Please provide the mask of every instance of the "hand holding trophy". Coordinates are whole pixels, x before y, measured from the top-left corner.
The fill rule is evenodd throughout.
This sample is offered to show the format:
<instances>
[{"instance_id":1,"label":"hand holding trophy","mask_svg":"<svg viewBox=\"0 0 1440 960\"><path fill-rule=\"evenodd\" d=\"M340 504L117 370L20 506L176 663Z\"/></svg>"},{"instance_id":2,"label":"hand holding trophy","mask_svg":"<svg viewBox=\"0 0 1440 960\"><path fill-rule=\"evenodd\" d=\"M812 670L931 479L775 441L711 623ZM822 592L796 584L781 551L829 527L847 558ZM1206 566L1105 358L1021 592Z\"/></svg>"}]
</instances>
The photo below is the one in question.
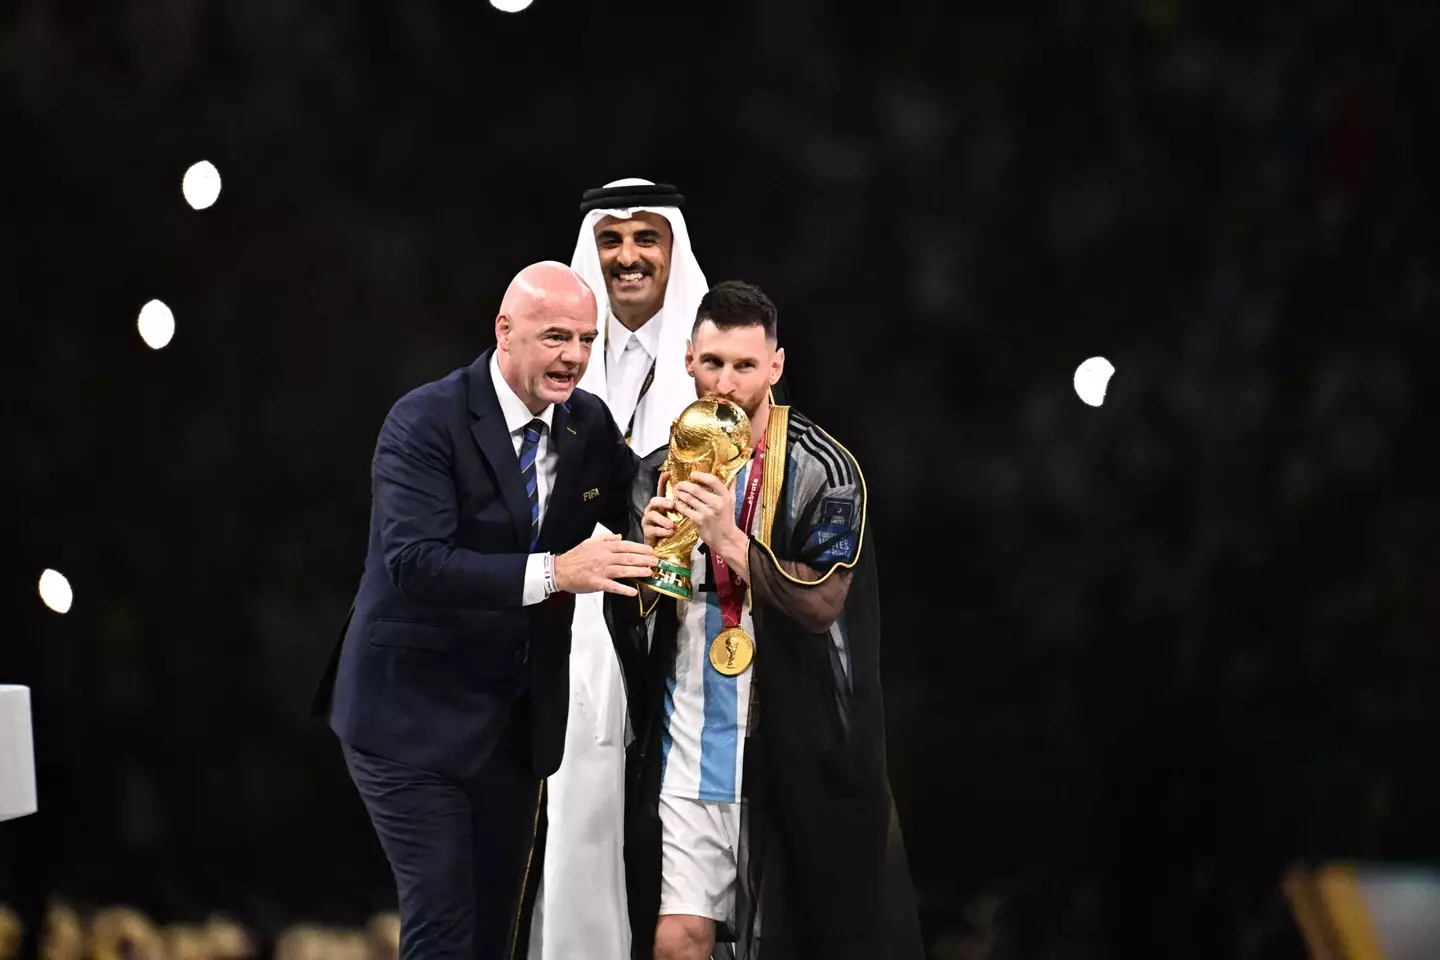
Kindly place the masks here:
<instances>
[{"instance_id":1,"label":"hand holding trophy","mask_svg":"<svg viewBox=\"0 0 1440 960\"><path fill-rule=\"evenodd\" d=\"M673 499L676 484L688 480L694 472L710 473L729 486L750 456L750 421L743 409L733 402L718 398L703 398L693 402L672 422L668 457L662 470L668 474L666 496ZM657 561L656 574L639 582L645 589L681 600L692 600L693 594L690 565L691 554L699 541L699 533L693 521L677 512L671 510L667 516L674 524L674 531L654 545Z\"/></svg>"}]
</instances>

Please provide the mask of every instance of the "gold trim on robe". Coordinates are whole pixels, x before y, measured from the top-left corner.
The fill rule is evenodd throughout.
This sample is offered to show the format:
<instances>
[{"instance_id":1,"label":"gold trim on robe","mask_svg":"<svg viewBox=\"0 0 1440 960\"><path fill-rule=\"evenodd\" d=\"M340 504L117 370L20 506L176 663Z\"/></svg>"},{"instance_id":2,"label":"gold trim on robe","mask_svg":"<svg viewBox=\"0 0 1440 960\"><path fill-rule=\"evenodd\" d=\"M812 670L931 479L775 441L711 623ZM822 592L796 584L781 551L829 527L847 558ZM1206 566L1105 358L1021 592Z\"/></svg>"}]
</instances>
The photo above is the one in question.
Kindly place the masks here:
<instances>
[{"instance_id":1,"label":"gold trim on robe","mask_svg":"<svg viewBox=\"0 0 1440 960\"><path fill-rule=\"evenodd\" d=\"M756 539L771 560L777 572L787 580L801 586L815 586L823 583L840 568L851 569L858 563L863 548L868 498L868 487L858 462L846 448L817 425L812 427L845 453L855 469L861 485L861 501L860 532L854 559L848 562L837 562L820 578L812 581L794 577L781 565L771 549L772 529L785 472L784 458L788 436L789 406L772 408L766 434L767 460L773 451L779 454L780 469L773 473L767 469L763 492L761 529Z\"/></svg>"}]
</instances>

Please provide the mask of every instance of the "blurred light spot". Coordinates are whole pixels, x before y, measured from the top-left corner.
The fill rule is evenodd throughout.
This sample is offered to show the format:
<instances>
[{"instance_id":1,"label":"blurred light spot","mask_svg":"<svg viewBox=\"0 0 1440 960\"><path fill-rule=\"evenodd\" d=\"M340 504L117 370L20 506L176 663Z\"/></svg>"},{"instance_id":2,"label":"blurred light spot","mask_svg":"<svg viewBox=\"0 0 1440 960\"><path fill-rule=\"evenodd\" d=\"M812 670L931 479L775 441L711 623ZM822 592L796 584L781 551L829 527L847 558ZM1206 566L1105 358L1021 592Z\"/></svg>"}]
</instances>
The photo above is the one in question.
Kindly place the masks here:
<instances>
[{"instance_id":1,"label":"blurred light spot","mask_svg":"<svg viewBox=\"0 0 1440 960\"><path fill-rule=\"evenodd\" d=\"M1103 404L1108 383L1114 371L1113 365L1103 357L1092 357L1079 365L1074 376L1074 385L1077 395L1087 404L1097 407Z\"/></svg>"},{"instance_id":2,"label":"blurred light spot","mask_svg":"<svg viewBox=\"0 0 1440 960\"><path fill-rule=\"evenodd\" d=\"M490 0L492 7L501 12L512 13L523 11L531 5L532 0Z\"/></svg>"},{"instance_id":3,"label":"blurred light spot","mask_svg":"<svg viewBox=\"0 0 1440 960\"><path fill-rule=\"evenodd\" d=\"M216 202L221 189L221 181L217 168L208 161L201 161L191 166L183 177L182 190L186 200L196 210L208 208Z\"/></svg>"},{"instance_id":4,"label":"blurred light spot","mask_svg":"<svg viewBox=\"0 0 1440 960\"><path fill-rule=\"evenodd\" d=\"M67 613L71 607L73 599L72 589L67 579L60 573L52 569L45 569L42 574L39 581L39 591L41 598L45 605L55 612L63 614Z\"/></svg>"},{"instance_id":5,"label":"blurred light spot","mask_svg":"<svg viewBox=\"0 0 1440 960\"><path fill-rule=\"evenodd\" d=\"M138 320L138 328L143 341L153 349L161 349L171 341L175 331L175 323L172 311L160 300L151 300L141 308Z\"/></svg>"}]
</instances>

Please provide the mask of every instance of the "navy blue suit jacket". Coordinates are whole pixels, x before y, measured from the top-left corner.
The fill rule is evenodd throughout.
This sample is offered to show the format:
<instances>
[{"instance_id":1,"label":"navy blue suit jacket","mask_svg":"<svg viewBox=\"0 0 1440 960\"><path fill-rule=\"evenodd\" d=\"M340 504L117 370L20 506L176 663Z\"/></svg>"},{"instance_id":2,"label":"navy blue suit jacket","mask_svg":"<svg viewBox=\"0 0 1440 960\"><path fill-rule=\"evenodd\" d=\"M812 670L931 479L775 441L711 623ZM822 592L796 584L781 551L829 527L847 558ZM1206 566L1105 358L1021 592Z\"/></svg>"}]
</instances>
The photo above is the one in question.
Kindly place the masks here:
<instances>
[{"instance_id":1,"label":"navy blue suit jacket","mask_svg":"<svg viewBox=\"0 0 1440 960\"><path fill-rule=\"evenodd\" d=\"M473 775L487 758L510 718L515 702L528 685L533 772L541 779L558 769L563 751L568 703L568 663L574 596L560 592L530 607L521 603L530 532L530 507L517 456L488 370L493 347L467 367L411 391L393 406L379 434L372 467L372 505L367 556L359 591L311 708L351 747L457 779ZM563 553L590 536L597 521L616 531L626 529L626 505L638 463L602 401L576 388L567 404L555 407L550 440L559 462L539 538L539 552Z\"/></svg>"}]
</instances>

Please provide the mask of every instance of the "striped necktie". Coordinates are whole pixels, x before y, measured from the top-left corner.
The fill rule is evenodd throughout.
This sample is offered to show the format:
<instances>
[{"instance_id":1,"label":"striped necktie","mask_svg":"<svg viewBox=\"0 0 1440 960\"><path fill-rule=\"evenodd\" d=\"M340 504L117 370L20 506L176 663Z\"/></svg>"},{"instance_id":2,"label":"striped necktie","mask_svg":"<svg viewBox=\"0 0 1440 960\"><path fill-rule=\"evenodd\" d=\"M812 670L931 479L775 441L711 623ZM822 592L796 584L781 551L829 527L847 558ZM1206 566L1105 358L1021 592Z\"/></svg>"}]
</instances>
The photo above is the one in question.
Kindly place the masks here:
<instances>
[{"instance_id":1,"label":"striped necktie","mask_svg":"<svg viewBox=\"0 0 1440 960\"><path fill-rule=\"evenodd\" d=\"M536 417L525 426L519 457L523 481L531 507L530 542L530 551L533 552L537 546L540 528L540 512L538 494L536 461L540 436L544 428L544 422Z\"/></svg>"}]
</instances>

